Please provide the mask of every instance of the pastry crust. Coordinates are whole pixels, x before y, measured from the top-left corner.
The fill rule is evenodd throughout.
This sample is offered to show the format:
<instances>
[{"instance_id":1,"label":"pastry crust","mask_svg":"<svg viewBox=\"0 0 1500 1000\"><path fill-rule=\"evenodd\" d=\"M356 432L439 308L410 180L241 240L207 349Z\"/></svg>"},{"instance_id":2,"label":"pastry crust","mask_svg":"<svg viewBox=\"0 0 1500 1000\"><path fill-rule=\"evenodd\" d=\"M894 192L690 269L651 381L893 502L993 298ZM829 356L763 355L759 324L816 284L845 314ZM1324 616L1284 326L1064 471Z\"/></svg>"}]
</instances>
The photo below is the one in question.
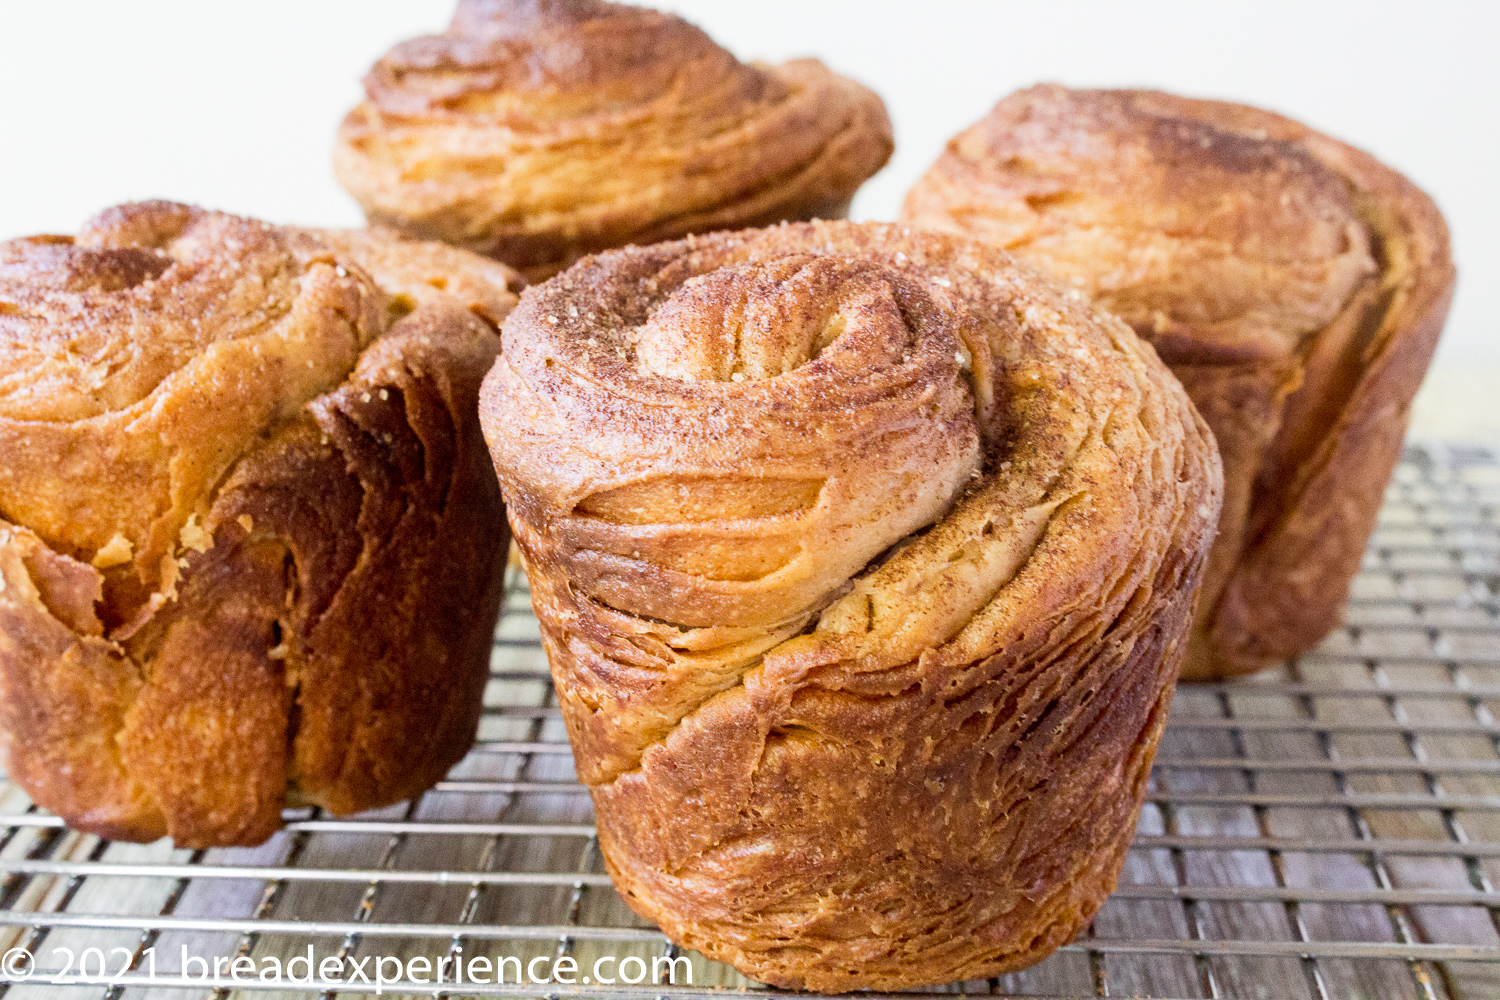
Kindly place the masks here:
<instances>
[{"instance_id":1,"label":"pastry crust","mask_svg":"<svg viewBox=\"0 0 1500 1000\"><path fill-rule=\"evenodd\" d=\"M981 243L873 224L811 223L695 239L593 256L525 295L504 327L504 353L482 388L481 419L501 480L581 778L593 792L602 852L624 899L678 942L778 986L818 990L889 989L987 976L1035 962L1076 934L1112 889L1133 830L1178 670L1197 585L1220 509L1221 476L1210 432L1152 349L1115 319L1053 289Z\"/></svg>"},{"instance_id":2,"label":"pastry crust","mask_svg":"<svg viewBox=\"0 0 1500 1000\"><path fill-rule=\"evenodd\" d=\"M397 801L426 789L469 749L480 713L507 543L498 491L474 414L480 381L500 350L495 323L513 306L518 275L454 249L369 235L288 229L160 201L109 209L74 237L37 237L0 244L0 727L8 776L73 827L116 839L148 841L169 834L180 847L259 844L277 828L288 799L345 814Z\"/></svg>"},{"instance_id":3,"label":"pastry crust","mask_svg":"<svg viewBox=\"0 0 1500 1000\"><path fill-rule=\"evenodd\" d=\"M1184 677L1208 679L1245 673L1309 649L1336 626L1400 450L1411 405L1445 320L1455 278L1444 220L1429 197L1368 155L1283 117L1259 109L1147 91L1076 91L1041 85L1010 96L954 141L907 197L902 219L922 227L982 238L1092 297L1153 342L1214 430L1225 467L1225 508Z\"/></svg>"},{"instance_id":4,"label":"pastry crust","mask_svg":"<svg viewBox=\"0 0 1500 1000\"><path fill-rule=\"evenodd\" d=\"M808 58L776 66L741 63L697 28L671 14L597 0L462 0L446 33L402 42L376 64L365 81L367 99L349 114L338 133L335 171L371 219L422 238L442 240L508 262L534 280L550 276L588 252L791 219L842 218L855 189L885 164L893 148L890 122L877 95Z\"/></svg>"}]
</instances>

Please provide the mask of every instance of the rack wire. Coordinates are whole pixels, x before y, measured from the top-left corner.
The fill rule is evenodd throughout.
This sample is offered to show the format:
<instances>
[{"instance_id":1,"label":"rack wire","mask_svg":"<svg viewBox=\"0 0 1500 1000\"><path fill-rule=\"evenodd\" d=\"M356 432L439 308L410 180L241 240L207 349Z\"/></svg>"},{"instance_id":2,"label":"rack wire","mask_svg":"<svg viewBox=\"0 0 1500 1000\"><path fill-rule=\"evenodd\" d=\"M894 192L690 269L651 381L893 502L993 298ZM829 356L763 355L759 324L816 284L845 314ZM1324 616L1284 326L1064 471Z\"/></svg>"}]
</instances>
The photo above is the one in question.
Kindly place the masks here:
<instances>
[{"instance_id":1,"label":"rack wire","mask_svg":"<svg viewBox=\"0 0 1500 1000\"><path fill-rule=\"evenodd\" d=\"M1012 975L920 991L916 994L1097 997L1480 1000L1500 996L1500 562L1500 462L1485 449L1430 445L1408 449L1394 479L1341 628L1316 651L1244 681L1180 688L1121 885L1084 934L1039 965ZM284 830L260 848L206 851L114 843L69 831L8 783L0 784L0 951L8 952L0 993L7 1000L357 996L376 992L373 982L347 982L357 964L401 961L400 982L382 985L387 996L633 997L714 1000L758 985L696 954L683 955L616 897L598 856L588 798L575 779L523 578L515 578L498 631L479 744L445 781L415 801L349 819L292 809ZM406 959L503 958L575 959L578 982L438 985ZM344 960L338 982L231 981L229 961L240 957L258 972L309 952ZM679 959L675 982L580 981L606 955L636 975L657 958ZM26 949L36 964L10 966L12 949ZM204 977L222 959L218 982ZM71 952L71 978L58 975Z\"/></svg>"}]
</instances>

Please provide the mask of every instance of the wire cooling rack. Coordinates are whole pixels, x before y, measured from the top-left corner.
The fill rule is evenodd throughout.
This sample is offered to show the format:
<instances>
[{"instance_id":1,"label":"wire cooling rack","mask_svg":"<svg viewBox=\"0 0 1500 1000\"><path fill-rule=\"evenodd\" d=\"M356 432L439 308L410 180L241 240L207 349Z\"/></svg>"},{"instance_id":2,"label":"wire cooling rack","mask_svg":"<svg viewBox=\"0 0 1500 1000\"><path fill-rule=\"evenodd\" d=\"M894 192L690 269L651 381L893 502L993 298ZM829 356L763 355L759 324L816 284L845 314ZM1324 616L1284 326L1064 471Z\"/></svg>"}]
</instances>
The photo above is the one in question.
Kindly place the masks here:
<instances>
[{"instance_id":1,"label":"wire cooling rack","mask_svg":"<svg viewBox=\"0 0 1500 1000\"><path fill-rule=\"evenodd\" d=\"M1429 446L1409 449L1396 475L1342 628L1314 653L1239 683L1183 687L1177 695L1135 841L1116 893L1080 938L1029 971L922 992L977 995L1469 1000L1500 997L1500 671L1500 462L1485 450ZM576 782L523 579L517 578L499 628L480 744L438 787L412 803L346 819L290 810L286 829L261 848L201 851L113 843L68 831L7 783L0 787L0 944L7 953L0 993L11 1000L73 998L358 996L370 993L382 958L387 996L657 997L704 1000L755 986L720 964L684 955L622 905L602 871L586 796ZM561 956L557 971L576 982L436 986L422 960L514 957L546 977ZM254 977L309 950L317 967L285 964L281 985ZM658 958L680 958L672 985L645 975ZM339 981L304 982L304 971L335 971ZM600 967L615 984L581 980ZM236 984L228 962L245 958ZM219 957L219 985L206 980Z\"/></svg>"}]
</instances>

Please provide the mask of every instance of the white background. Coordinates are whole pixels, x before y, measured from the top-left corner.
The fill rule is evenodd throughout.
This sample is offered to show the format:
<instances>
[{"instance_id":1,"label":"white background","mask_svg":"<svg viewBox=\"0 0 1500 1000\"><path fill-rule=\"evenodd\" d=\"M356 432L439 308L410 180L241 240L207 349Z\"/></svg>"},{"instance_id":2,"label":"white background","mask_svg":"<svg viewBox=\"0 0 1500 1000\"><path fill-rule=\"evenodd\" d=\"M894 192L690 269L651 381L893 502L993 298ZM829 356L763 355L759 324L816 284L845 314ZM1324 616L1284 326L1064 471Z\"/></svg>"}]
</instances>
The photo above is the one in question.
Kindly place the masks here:
<instances>
[{"instance_id":1,"label":"white background","mask_svg":"<svg viewBox=\"0 0 1500 1000\"><path fill-rule=\"evenodd\" d=\"M814 55L881 93L896 125L897 153L854 203L855 218L888 219L948 139L1013 89L1045 79L1073 85L1142 85L1269 106L1371 151L1430 191L1450 221L1460 273L1459 291L1435 368L1417 411L1422 434L1500 436L1500 3L1301 0L1021 3L1008 0L685 0L670 4L744 59ZM333 179L329 158L334 128L360 96L359 80L373 60L397 40L444 27L454 0L0 0L0 238L39 232L70 232L98 209L125 200L164 196L282 222L358 225L359 210Z\"/></svg>"}]
</instances>

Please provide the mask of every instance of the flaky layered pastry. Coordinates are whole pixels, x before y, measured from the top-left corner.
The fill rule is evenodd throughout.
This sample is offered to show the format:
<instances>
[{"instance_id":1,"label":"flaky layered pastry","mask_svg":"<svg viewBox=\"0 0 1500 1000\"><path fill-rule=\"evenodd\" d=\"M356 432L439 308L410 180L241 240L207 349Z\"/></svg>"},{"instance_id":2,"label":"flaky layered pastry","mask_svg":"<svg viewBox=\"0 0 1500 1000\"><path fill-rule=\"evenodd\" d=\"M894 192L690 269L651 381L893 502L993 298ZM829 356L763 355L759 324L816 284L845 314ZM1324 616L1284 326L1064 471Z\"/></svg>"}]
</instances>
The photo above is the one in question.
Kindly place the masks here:
<instances>
[{"instance_id":1,"label":"flaky layered pastry","mask_svg":"<svg viewBox=\"0 0 1500 1000\"><path fill-rule=\"evenodd\" d=\"M1034 962L1070 938L1112 891L1144 793L1220 502L1221 476L1210 434L1171 374L1125 325L1017 269L1003 253L974 242L875 225L818 222L714 236L593 256L526 294L504 327L504 353L482 388L481 415L523 557L580 776L593 792L602 852L625 900L677 941L776 985L821 990L896 988L990 975Z\"/></svg>"},{"instance_id":2,"label":"flaky layered pastry","mask_svg":"<svg viewBox=\"0 0 1500 1000\"><path fill-rule=\"evenodd\" d=\"M432 785L470 746L481 707L507 543L498 491L476 420L478 385L500 349L496 326L516 300L509 269L451 248L370 234L299 231L165 202L111 208L73 237L45 236L0 243L0 726L7 775L74 827L117 839L148 840L170 834L180 847L259 843L277 829L286 801L347 813L397 801Z\"/></svg>"},{"instance_id":3,"label":"flaky layered pastry","mask_svg":"<svg viewBox=\"0 0 1500 1000\"><path fill-rule=\"evenodd\" d=\"M1225 463L1225 505L1184 676L1201 679L1244 673L1313 647L1336 625L1401 447L1411 403L1433 353L1456 278L1443 219L1428 196L1368 155L1278 115L1248 107L1144 91L1077 91L1045 85L1011 95L956 139L907 197L903 218L914 225L986 239L1093 298L1155 344L1213 429Z\"/></svg>"},{"instance_id":4,"label":"flaky layered pastry","mask_svg":"<svg viewBox=\"0 0 1500 1000\"><path fill-rule=\"evenodd\" d=\"M741 63L700 30L674 15L599 0L462 0L446 33L402 42L376 64L365 81L367 99L349 114L338 133L335 171L372 221L497 257L536 279L550 276L588 252L789 219L842 218L854 191L886 162L893 148L890 122L878 96L809 58L774 66Z\"/></svg>"}]
</instances>

